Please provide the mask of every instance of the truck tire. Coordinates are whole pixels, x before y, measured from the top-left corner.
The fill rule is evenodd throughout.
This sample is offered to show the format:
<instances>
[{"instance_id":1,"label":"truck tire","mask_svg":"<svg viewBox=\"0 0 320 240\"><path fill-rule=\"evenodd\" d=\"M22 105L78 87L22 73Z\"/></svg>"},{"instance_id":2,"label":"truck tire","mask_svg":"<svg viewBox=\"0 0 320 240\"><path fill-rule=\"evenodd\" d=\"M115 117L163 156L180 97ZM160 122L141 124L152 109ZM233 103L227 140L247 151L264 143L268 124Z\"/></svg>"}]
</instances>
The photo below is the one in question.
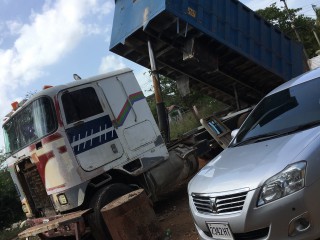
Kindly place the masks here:
<instances>
[{"instance_id":1,"label":"truck tire","mask_svg":"<svg viewBox=\"0 0 320 240\"><path fill-rule=\"evenodd\" d=\"M120 183L115 183L102 188L97 191L90 202L90 206L93 210L93 213L88 216L88 222L91 229L91 232L95 240L110 240L112 239L109 233L106 225L103 219L100 211L105 205L122 196L134 190L127 185Z\"/></svg>"}]
</instances>

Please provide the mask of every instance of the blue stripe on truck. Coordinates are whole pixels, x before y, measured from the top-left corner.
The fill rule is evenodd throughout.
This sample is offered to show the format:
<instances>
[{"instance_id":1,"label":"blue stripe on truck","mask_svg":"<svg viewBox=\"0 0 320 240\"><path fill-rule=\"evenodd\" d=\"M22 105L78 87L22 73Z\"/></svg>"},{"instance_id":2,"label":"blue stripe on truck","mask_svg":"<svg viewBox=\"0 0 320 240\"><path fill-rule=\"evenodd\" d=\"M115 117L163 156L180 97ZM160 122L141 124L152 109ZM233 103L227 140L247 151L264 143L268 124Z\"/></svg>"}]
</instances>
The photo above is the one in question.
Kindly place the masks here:
<instances>
[{"instance_id":1,"label":"blue stripe on truck","mask_svg":"<svg viewBox=\"0 0 320 240\"><path fill-rule=\"evenodd\" d=\"M118 138L118 136L113 126L109 115L107 115L84 123L80 125L72 127L66 130L67 136L75 154L76 155L87 151Z\"/></svg>"}]
</instances>

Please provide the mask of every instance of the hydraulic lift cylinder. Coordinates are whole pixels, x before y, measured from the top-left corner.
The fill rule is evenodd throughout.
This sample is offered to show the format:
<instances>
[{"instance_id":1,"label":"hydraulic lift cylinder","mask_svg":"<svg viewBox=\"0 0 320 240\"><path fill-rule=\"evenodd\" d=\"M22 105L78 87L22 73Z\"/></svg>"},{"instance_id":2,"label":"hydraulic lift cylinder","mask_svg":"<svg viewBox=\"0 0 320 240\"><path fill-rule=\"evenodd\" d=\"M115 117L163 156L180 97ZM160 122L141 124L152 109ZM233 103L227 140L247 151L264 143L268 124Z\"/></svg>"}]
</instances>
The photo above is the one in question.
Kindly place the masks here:
<instances>
[{"instance_id":1,"label":"hydraulic lift cylinder","mask_svg":"<svg viewBox=\"0 0 320 240\"><path fill-rule=\"evenodd\" d=\"M152 42L148 41L148 48L150 60L151 69L153 84L156 103L156 107L158 119L159 128L162 135L167 144L170 140L169 131L169 127L166 108L162 98L160 85L159 76L157 72L157 69L154 55L151 43Z\"/></svg>"}]
</instances>

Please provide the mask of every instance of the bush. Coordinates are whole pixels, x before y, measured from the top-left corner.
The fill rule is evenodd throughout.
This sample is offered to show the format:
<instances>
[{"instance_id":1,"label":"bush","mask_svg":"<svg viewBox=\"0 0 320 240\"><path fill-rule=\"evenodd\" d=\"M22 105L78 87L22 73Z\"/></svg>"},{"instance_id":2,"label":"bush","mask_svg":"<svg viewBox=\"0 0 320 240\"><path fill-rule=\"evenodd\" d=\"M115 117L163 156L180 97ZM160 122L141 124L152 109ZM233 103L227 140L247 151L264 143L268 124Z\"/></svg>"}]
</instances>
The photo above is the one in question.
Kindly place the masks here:
<instances>
[{"instance_id":1,"label":"bush","mask_svg":"<svg viewBox=\"0 0 320 240\"><path fill-rule=\"evenodd\" d=\"M15 239L19 233L23 231L24 230L26 229L24 228L17 228L10 230L6 230L0 231L0 240L8 240Z\"/></svg>"},{"instance_id":2,"label":"bush","mask_svg":"<svg viewBox=\"0 0 320 240\"><path fill-rule=\"evenodd\" d=\"M22 210L20 201L17 195L12 179L11 179L9 171L5 170L0 170L0 230L10 226L15 222L19 221L23 218L24 214Z\"/></svg>"}]
</instances>

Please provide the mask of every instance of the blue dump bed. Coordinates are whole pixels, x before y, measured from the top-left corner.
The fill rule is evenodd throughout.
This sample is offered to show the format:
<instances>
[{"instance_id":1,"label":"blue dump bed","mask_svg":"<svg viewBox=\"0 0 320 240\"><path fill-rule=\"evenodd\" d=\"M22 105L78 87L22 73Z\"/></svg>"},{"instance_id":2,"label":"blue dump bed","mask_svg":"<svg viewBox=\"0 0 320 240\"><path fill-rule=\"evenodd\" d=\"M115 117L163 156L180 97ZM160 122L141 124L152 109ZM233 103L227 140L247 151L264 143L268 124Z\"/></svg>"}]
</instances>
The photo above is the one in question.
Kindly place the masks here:
<instances>
[{"instance_id":1,"label":"blue dump bed","mask_svg":"<svg viewBox=\"0 0 320 240\"><path fill-rule=\"evenodd\" d=\"M157 62L159 73L175 80L189 78L190 87L201 91L231 106L235 106L235 99L236 91L243 108L247 104L255 104L269 91L284 82L304 72L306 68L303 52L302 45L284 35L280 30L274 27L237 0L116 0L113 27L110 46L109 50L150 69L147 40L152 42Z\"/></svg>"}]
</instances>

